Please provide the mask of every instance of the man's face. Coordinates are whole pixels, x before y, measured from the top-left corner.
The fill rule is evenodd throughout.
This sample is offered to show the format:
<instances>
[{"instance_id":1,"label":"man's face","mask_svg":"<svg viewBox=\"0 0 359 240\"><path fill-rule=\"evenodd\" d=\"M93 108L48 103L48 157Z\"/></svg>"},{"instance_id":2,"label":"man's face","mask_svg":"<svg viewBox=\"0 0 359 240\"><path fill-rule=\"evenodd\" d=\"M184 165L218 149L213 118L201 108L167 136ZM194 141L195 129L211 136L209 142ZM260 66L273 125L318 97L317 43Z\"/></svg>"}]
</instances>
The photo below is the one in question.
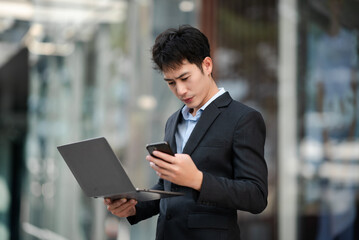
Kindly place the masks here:
<instances>
[{"instance_id":1,"label":"man's face","mask_svg":"<svg viewBox=\"0 0 359 240\"><path fill-rule=\"evenodd\" d=\"M218 92L218 89L214 81L211 76L212 70L212 59L208 57L203 60L202 65L203 72L194 64L189 63L186 59L183 61L182 65L174 70L163 71L165 81L167 82L168 86L175 96L188 106L188 108L192 108L193 110L192 114L194 115L210 98Z\"/></svg>"}]
</instances>

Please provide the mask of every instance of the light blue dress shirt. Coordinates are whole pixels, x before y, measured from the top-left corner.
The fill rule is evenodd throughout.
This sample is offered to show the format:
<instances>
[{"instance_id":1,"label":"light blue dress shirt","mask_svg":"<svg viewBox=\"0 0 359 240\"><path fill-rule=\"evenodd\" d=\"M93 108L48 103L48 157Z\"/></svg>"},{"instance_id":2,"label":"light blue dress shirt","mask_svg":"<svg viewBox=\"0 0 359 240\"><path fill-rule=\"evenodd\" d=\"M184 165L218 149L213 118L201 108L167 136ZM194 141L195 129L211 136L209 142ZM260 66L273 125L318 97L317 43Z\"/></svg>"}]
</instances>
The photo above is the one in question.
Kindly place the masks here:
<instances>
[{"instance_id":1,"label":"light blue dress shirt","mask_svg":"<svg viewBox=\"0 0 359 240\"><path fill-rule=\"evenodd\" d=\"M197 111L195 116L193 116L190 112L191 109L186 106L183 107L182 111L183 121L178 124L176 133L175 134L176 143L177 147L177 153L182 153L185 146L193 130L201 116L202 113L208 105L221 95L226 92L223 88L219 88L219 91L209 100Z\"/></svg>"}]
</instances>

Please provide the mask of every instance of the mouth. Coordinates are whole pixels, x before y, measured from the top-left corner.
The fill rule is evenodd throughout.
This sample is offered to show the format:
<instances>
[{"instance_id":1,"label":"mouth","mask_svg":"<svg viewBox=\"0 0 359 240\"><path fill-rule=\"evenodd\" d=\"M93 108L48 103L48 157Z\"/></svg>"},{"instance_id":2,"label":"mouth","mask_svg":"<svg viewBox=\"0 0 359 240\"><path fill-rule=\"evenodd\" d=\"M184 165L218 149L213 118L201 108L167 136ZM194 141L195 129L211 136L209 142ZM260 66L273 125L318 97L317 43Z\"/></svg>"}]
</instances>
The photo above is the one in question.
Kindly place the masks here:
<instances>
[{"instance_id":1,"label":"mouth","mask_svg":"<svg viewBox=\"0 0 359 240\"><path fill-rule=\"evenodd\" d=\"M188 104L192 102L193 98L193 97L189 98L185 98L181 100L186 104Z\"/></svg>"}]
</instances>

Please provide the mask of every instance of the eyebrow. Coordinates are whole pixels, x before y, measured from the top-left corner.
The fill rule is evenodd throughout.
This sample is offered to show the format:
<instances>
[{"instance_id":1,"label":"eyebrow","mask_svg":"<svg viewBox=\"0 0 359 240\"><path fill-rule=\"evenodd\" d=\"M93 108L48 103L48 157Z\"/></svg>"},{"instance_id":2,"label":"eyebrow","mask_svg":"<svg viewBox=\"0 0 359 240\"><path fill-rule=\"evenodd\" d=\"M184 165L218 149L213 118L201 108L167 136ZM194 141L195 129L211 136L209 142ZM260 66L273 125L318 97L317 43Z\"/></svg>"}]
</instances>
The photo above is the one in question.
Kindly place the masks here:
<instances>
[{"instance_id":1,"label":"eyebrow","mask_svg":"<svg viewBox=\"0 0 359 240\"><path fill-rule=\"evenodd\" d=\"M173 81L175 79L179 79L183 77L184 76L190 72L185 72L183 73L177 77L173 79L164 78L165 81Z\"/></svg>"}]
</instances>

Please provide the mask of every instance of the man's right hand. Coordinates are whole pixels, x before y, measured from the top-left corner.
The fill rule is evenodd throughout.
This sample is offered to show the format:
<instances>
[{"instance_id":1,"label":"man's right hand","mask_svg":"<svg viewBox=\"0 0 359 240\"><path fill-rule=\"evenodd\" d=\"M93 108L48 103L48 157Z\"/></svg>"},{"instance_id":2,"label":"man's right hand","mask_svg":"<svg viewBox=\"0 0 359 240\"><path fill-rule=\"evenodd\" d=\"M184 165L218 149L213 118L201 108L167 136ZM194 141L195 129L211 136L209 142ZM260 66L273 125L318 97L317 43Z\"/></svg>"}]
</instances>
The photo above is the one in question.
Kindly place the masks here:
<instances>
[{"instance_id":1,"label":"man's right hand","mask_svg":"<svg viewBox=\"0 0 359 240\"><path fill-rule=\"evenodd\" d=\"M129 200L125 199L126 198L116 200L112 200L108 198L105 198L104 201L105 205L107 205L107 209L114 215L120 217L127 217L132 216L136 214L136 210L135 206L137 203L137 201L133 199Z\"/></svg>"}]
</instances>

